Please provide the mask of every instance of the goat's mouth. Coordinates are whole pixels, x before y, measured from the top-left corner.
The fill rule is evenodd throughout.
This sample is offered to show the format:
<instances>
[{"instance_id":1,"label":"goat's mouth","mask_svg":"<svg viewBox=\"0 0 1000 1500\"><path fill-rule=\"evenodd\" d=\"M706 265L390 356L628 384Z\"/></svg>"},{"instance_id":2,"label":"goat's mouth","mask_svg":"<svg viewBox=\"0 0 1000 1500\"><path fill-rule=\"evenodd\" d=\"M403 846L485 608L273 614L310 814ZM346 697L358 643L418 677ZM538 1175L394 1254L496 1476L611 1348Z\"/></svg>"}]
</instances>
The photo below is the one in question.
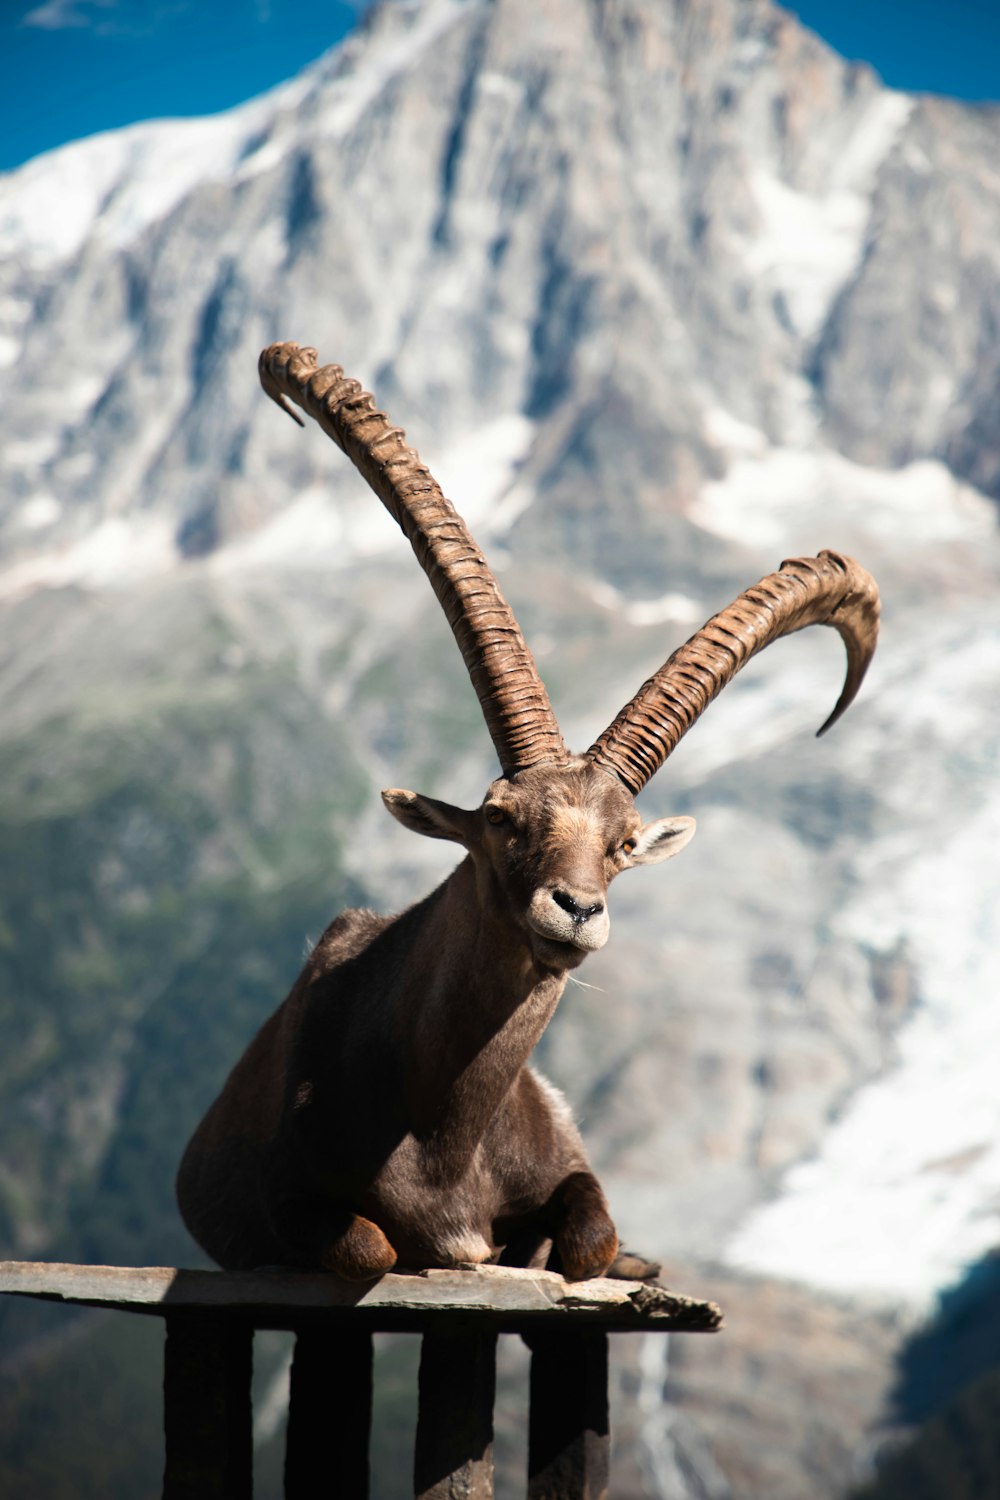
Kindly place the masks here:
<instances>
[{"instance_id":1,"label":"goat's mouth","mask_svg":"<svg viewBox=\"0 0 1000 1500\"><path fill-rule=\"evenodd\" d=\"M536 963L545 968L555 970L565 970L578 967L592 950L578 946L575 943L545 936L531 929L531 947Z\"/></svg>"},{"instance_id":2,"label":"goat's mouth","mask_svg":"<svg viewBox=\"0 0 1000 1500\"><path fill-rule=\"evenodd\" d=\"M607 923L592 926L576 924L569 920L539 920L536 914L529 911L526 922L531 947L537 962L548 968L557 969L575 968L591 953L603 948L607 935Z\"/></svg>"}]
</instances>

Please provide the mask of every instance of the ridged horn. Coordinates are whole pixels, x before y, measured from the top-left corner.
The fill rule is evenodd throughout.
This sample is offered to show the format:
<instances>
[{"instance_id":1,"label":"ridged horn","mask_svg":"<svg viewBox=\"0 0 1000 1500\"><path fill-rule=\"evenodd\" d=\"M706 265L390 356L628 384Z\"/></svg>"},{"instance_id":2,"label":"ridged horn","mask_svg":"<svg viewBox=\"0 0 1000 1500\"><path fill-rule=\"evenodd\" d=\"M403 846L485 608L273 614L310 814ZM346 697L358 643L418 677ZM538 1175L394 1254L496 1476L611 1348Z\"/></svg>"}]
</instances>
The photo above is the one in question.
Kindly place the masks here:
<instances>
[{"instance_id":1,"label":"ridged horn","mask_svg":"<svg viewBox=\"0 0 1000 1500\"><path fill-rule=\"evenodd\" d=\"M542 763L564 763L569 756L532 655L484 557L464 523L398 428L393 427L369 394L338 365L318 366L317 350L288 341L272 345L260 353L259 374L264 391L302 425L289 400L311 415L351 460L402 529L429 578L459 645L505 776Z\"/></svg>"},{"instance_id":2,"label":"ridged horn","mask_svg":"<svg viewBox=\"0 0 1000 1500\"><path fill-rule=\"evenodd\" d=\"M783 636L817 623L831 626L839 632L847 650L847 673L839 700L818 733L829 729L853 701L875 650L880 612L878 589L873 578L853 559L825 550L818 557L788 560L712 618L642 686L586 754L594 763L616 776L635 795L641 790L720 691L756 653Z\"/></svg>"}]
</instances>

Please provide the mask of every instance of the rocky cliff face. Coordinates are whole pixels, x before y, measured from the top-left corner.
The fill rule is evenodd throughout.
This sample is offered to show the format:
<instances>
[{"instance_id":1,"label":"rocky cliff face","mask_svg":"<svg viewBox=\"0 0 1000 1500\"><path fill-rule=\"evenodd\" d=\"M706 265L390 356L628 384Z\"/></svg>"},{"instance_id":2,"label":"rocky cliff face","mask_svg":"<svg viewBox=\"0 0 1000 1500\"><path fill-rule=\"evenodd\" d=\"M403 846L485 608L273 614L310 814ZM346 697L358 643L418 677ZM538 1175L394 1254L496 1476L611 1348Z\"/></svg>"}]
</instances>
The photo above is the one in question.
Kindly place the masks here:
<instances>
[{"instance_id":1,"label":"rocky cliff face","mask_svg":"<svg viewBox=\"0 0 1000 1500\"><path fill-rule=\"evenodd\" d=\"M2 1026L0 1214L9 1251L160 1260L189 1254L170 1208L170 1171L189 1128L245 1039L292 979L302 942L346 899L401 905L448 867L450 856L388 823L375 789L400 782L473 803L492 773L486 733L440 614L394 528L333 448L282 419L256 388L259 347L292 336L357 374L408 432L489 551L535 651L570 742L586 745L690 629L784 557L830 546L857 554L881 580L887 604L884 640L863 699L827 741L809 739L837 695L839 644L809 635L756 662L683 745L646 794L647 810L695 812L700 834L682 861L615 887L616 938L569 990L539 1058L573 1100L628 1237L695 1270L723 1259L917 1307L995 1240L997 1106L985 1075L972 1111L933 1091L934 1065L960 1080L987 1050L995 886L978 867L994 849L998 759L996 327L1000 309L1000 115L889 92L764 0L428 0L381 5L347 43L275 93L216 119L146 125L70 146L0 179L0 677ZM793 1185L786 1221L748 1213L777 1190L782 1170L819 1150L812 1186ZM898 1236L927 1231L908 1286L893 1284ZM809 1493L834 1493L851 1469L846 1438L823 1480L810 1476Z\"/></svg>"}]
</instances>

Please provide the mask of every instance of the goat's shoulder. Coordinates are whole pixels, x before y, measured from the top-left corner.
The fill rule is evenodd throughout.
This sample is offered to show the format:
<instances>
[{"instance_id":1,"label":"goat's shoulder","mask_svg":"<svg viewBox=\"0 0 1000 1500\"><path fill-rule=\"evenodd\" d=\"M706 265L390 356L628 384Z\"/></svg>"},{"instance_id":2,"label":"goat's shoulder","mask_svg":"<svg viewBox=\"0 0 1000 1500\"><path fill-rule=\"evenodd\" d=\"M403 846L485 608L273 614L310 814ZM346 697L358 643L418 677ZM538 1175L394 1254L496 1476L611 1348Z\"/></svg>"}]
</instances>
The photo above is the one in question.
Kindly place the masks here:
<instances>
[{"instance_id":1,"label":"goat's shoulder","mask_svg":"<svg viewBox=\"0 0 1000 1500\"><path fill-rule=\"evenodd\" d=\"M328 926L315 946L311 958L311 966L314 972L324 972L337 966L363 952L390 923L393 919L365 908L351 908L340 913Z\"/></svg>"}]
</instances>

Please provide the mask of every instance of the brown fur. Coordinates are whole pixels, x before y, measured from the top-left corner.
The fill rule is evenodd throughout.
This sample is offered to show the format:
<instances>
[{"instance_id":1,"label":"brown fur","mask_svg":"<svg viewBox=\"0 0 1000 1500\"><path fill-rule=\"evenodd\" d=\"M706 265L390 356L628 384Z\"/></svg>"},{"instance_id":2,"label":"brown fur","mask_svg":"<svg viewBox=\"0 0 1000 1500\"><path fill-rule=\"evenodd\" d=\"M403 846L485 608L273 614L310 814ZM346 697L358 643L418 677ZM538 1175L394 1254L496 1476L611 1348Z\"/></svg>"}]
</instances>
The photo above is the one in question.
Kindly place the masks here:
<instances>
[{"instance_id":1,"label":"brown fur","mask_svg":"<svg viewBox=\"0 0 1000 1500\"><path fill-rule=\"evenodd\" d=\"M554 1242L553 1260L572 1280L604 1273L617 1253L617 1235L576 1129L560 1096L525 1066L575 966L607 936L606 895L611 878L630 865L664 857L690 838L691 820L665 820L643 831L628 791L603 772L577 761L561 768L538 768L493 784L481 808L468 812L407 793L385 793L389 809L413 830L461 842L468 854L451 876L425 900L392 919L361 911L346 911L327 928L288 998L248 1047L185 1152L178 1179L180 1209L193 1236L223 1267L236 1268L275 1263L329 1269L356 1280L381 1274L395 1263L414 1268L490 1260L537 1264Z\"/></svg>"},{"instance_id":2,"label":"brown fur","mask_svg":"<svg viewBox=\"0 0 1000 1500\"><path fill-rule=\"evenodd\" d=\"M177 1179L181 1211L196 1240L225 1267L272 1262L327 1267L352 1278L378 1275L394 1261L419 1268L490 1259L537 1265L549 1251L570 1277L598 1275L613 1262L618 1238L564 1102L525 1066L560 998L569 971L608 940L607 889L620 870L672 857L692 837L692 819L663 819L642 827L632 800L720 690L755 653L787 632L823 622L840 631L848 651L848 677L828 728L857 693L878 637L878 594L873 580L852 560L833 553L787 562L710 621L648 680L583 758L569 757L535 664L479 548L401 433L338 365L319 368L316 350L288 342L262 351L259 368L264 390L293 415L289 400L310 413L359 468L409 539L452 626L504 772L475 812L401 790L382 793L389 811L414 832L459 842L468 856L436 892L394 919L347 911L329 927L288 998L248 1048L189 1145Z\"/></svg>"}]
</instances>

